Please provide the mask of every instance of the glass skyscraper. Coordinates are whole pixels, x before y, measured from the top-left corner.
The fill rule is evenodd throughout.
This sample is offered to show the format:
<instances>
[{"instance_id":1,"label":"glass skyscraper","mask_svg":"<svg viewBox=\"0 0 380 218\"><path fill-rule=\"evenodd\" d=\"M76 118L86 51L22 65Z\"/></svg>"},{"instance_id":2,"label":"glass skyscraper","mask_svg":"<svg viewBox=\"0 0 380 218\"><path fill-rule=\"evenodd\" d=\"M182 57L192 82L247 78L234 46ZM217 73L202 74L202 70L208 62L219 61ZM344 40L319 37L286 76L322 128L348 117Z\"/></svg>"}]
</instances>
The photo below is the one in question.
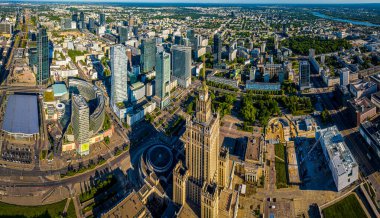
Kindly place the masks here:
<instances>
[{"instance_id":1,"label":"glass skyscraper","mask_svg":"<svg viewBox=\"0 0 380 218\"><path fill-rule=\"evenodd\" d=\"M37 53L38 57L37 66L37 83L40 85L48 81L50 75L49 58L49 43L47 33L45 28L41 28L38 30L37 41Z\"/></svg>"},{"instance_id":2,"label":"glass skyscraper","mask_svg":"<svg viewBox=\"0 0 380 218\"><path fill-rule=\"evenodd\" d=\"M106 23L106 18L104 13L100 13L99 16L99 22L100 26L104 26Z\"/></svg>"},{"instance_id":3,"label":"glass skyscraper","mask_svg":"<svg viewBox=\"0 0 380 218\"><path fill-rule=\"evenodd\" d=\"M141 53L140 62L143 74L153 70L156 65L156 61L155 56L157 51L155 39L144 39L142 40L141 49Z\"/></svg>"},{"instance_id":4,"label":"glass skyscraper","mask_svg":"<svg viewBox=\"0 0 380 218\"><path fill-rule=\"evenodd\" d=\"M190 85L191 81L191 47L179 46L175 46L172 48L173 60L173 76L177 78L178 85L182 87L186 88Z\"/></svg>"},{"instance_id":5,"label":"glass skyscraper","mask_svg":"<svg viewBox=\"0 0 380 218\"><path fill-rule=\"evenodd\" d=\"M156 60L157 64L156 69L155 90L155 95L160 98L163 102L165 98L169 97L170 93L169 87L170 85L170 67L171 61L170 54L165 52L161 52L156 54Z\"/></svg>"},{"instance_id":6,"label":"glass skyscraper","mask_svg":"<svg viewBox=\"0 0 380 218\"><path fill-rule=\"evenodd\" d=\"M112 74L111 77L111 106L114 106L115 104L128 101L127 82L128 84L128 70L127 72L128 59L126 54L126 50L125 46L121 45L114 45L116 46L112 46L110 51L111 67Z\"/></svg>"},{"instance_id":7,"label":"glass skyscraper","mask_svg":"<svg viewBox=\"0 0 380 218\"><path fill-rule=\"evenodd\" d=\"M214 36L214 63L219 63L221 62L222 50L222 36L218 33L217 32Z\"/></svg>"}]
</instances>

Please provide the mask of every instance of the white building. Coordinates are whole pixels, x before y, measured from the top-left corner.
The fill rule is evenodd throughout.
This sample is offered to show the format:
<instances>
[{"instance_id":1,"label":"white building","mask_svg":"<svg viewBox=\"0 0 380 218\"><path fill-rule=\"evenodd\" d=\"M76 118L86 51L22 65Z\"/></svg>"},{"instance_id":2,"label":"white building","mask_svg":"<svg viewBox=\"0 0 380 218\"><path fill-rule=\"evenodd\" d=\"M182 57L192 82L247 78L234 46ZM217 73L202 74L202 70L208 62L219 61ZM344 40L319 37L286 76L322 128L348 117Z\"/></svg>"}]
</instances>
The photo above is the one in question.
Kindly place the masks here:
<instances>
[{"instance_id":1,"label":"white building","mask_svg":"<svg viewBox=\"0 0 380 218\"><path fill-rule=\"evenodd\" d=\"M348 186L358 180L358 165L352 154L346 145L344 141L342 136L338 130L336 126L335 126L324 129L318 129L316 132L316 139L320 141L323 152L325 157L327 161L333 177L336 186L338 191L340 191Z\"/></svg>"},{"instance_id":2,"label":"white building","mask_svg":"<svg viewBox=\"0 0 380 218\"><path fill-rule=\"evenodd\" d=\"M111 106L115 109L117 103L123 103L128 101L128 94L127 87L128 73L127 69L128 61L128 56L127 58L125 47L121 45L116 45L111 48L110 54L112 75L111 80Z\"/></svg>"}]
</instances>

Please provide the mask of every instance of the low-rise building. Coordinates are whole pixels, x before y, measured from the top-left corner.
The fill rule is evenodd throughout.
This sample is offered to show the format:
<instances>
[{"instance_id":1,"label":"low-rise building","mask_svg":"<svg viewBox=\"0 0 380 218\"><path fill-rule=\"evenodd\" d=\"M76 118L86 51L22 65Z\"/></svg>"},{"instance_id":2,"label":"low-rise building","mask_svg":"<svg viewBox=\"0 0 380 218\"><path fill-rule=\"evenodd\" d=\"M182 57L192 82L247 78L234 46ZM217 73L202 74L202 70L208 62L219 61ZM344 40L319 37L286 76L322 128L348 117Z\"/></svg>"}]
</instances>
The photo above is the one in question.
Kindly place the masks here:
<instances>
[{"instance_id":1,"label":"low-rise building","mask_svg":"<svg viewBox=\"0 0 380 218\"><path fill-rule=\"evenodd\" d=\"M371 146L377 156L380 157L380 123L378 122L377 122L366 121L361 124L360 123L359 131L362 136L365 140L368 145Z\"/></svg>"},{"instance_id":2,"label":"low-rise building","mask_svg":"<svg viewBox=\"0 0 380 218\"><path fill-rule=\"evenodd\" d=\"M353 83L349 85L349 90L351 93L355 98L359 98L367 96L369 96L374 93L377 92L377 86L375 82L369 81L357 80L359 81L353 82Z\"/></svg>"},{"instance_id":3,"label":"low-rise building","mask_svg":"<svg viewBox=\"0 0 380 218\"><path fill-rule=\"evenodd\" d=\"M142 218L153 217L150 212L147 208L142 201L141 196L137 193L134 191L108 211L102 214L101 217L104 218L110 218L127 217Z\"/></svg>"},{"instance_id":4,"label":"low-rise building","mask_svg":"<svg viewBox=\"0 0 380 218\"><path fill-rule=\"evenodd\" d=\"M327 161L333 177L334 182L338 192L355 182L358 178L358 165L352 154L346 145L341 134L336 126L335 126L324 129L320 129L316 131L316 139L320 142L326 161Z\"/></svg>"},{"instance_id":5,"label":"low-rise building","mask_svg":"<svg viewBox=\"0 0 380 218\"><path fill-rule=\"evenodd\" d=\"M375 116L376 114L376 106L366 97L362 97L364 98L357 99L353 99L349 101L348 102L348 109L351 115L353 123L355 126L359 126L362 122Z\"/></svg>"}]
</instances>

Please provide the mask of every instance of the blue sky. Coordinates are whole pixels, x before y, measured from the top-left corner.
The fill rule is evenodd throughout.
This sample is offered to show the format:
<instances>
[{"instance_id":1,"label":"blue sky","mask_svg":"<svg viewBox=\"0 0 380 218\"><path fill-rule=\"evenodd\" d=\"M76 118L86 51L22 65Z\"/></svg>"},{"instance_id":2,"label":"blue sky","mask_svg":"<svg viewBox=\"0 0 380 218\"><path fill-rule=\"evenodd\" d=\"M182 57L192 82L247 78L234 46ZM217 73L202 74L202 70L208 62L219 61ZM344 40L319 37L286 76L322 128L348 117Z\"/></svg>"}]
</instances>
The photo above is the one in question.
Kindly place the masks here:
<instances>
[{"instance_id":1,"label":"blue sky","mask_svg":"<svg viewBox=\"0 0 380 218\"><path fill-rule=\"evenodd\" d=\"M158 3L162 2L173 3L260 3L258 4L275 3L279 4L286 3L291 3L298 4L296 3L307 4L324 4L328 3L331 4L354 3L380 3L380 0L61 0L59 1L81 2L145 2ZM53 0L24 0L27 1L55 1ZM1 3L2 0L0 0Z\"/></svg>"}]
</instances>

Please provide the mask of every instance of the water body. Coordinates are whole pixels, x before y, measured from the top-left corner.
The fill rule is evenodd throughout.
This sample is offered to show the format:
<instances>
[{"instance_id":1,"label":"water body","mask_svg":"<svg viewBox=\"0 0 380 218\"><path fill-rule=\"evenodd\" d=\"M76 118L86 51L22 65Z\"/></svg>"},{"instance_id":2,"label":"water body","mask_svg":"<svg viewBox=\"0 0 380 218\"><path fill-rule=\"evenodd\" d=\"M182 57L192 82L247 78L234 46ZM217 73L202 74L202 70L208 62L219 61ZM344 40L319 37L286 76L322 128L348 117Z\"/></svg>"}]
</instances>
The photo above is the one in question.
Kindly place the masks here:
<instances>
[{"instance_id":1,"label":"water body","mask_svg":"<svg viewBox=\"0 0 380 218\"><path fill-rule=\"evenodd\" d=\"M370 27L380 27L380 25L371 23L369 22L356 21L345 19L332 17L318 12L312 12L313 15L318 17L321 18L335 21L339 22L350 23L354 25L358 25Z\"/></svg>"}]
</instances>

